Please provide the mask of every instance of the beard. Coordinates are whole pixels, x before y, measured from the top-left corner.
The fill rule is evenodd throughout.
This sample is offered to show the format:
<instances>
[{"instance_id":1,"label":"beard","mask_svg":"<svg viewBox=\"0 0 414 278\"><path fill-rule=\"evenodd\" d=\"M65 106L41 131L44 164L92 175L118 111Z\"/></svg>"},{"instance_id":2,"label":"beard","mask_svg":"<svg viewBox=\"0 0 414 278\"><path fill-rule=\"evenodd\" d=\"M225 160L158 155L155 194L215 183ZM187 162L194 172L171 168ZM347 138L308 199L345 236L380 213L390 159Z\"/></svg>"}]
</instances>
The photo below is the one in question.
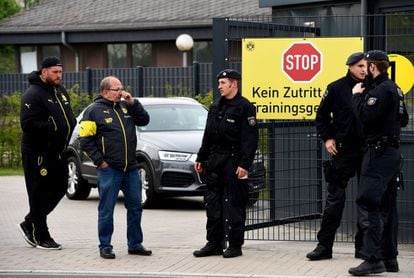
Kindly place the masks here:
<instances>
[{"instance_id":1,"label":"beard","mask_svg":"<svg viewBox=\"0 0 414 278\"><path fill-rule=\"evenodd\" d=\"M365 82L367 87L370 87L372 85L374 77L373 76L372 72L369 69L368 72L365 78Z\"/></svg>"},{"instance_id":2,"label":"beard","mask_svg":"<svg viewBox=\"0 0 414 278\"><path fill-rule=\"evenodd\" d=\"M60 86L61 82L61 80L59 79L53 79L49 77L48 78L47 76L46 81L49 85L56 86L56 87Z\"/></svg>"}]
</instances>

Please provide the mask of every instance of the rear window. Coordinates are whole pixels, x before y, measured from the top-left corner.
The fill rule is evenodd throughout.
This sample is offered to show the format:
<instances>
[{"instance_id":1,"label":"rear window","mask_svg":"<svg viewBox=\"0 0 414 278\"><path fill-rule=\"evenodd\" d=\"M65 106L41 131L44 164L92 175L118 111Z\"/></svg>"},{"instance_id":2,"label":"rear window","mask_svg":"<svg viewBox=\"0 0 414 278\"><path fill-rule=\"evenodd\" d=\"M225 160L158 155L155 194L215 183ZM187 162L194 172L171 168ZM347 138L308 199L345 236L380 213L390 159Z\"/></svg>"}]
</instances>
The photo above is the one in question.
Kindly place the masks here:
<instances>
[{"instance_id":1,"label":"rear window","mask_svg":"<svg viewBox=\"0 0 414 278\"><path fill-rule=\"evenodd\" d=\"M142 127L138 127L139 131L143 132L168 131L180 131L203 130L205 126L207 115L207 110L203 106L193 105L148 105L144 107L150 115L150 121L148 125Z\"/></svg>"}]
</instances>

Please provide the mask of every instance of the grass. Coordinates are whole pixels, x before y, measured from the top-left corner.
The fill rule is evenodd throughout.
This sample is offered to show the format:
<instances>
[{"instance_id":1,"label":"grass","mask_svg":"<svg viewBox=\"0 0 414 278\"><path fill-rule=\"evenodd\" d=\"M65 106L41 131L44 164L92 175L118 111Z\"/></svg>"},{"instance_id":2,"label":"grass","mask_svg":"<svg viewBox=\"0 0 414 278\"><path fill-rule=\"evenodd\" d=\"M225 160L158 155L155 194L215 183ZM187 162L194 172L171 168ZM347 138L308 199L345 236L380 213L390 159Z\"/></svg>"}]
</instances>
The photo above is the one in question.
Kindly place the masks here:
<instances>
[{"instance_id":1,"label":"grass","mask_svg":"<svg viewBox=\"0 0 414 278\"><path fill-rule=\"evenodd\" d=\"M23 170L22 168L6 168L0 167L0 176L22 176L24 175Z\"/></svg>"}]
</instances>

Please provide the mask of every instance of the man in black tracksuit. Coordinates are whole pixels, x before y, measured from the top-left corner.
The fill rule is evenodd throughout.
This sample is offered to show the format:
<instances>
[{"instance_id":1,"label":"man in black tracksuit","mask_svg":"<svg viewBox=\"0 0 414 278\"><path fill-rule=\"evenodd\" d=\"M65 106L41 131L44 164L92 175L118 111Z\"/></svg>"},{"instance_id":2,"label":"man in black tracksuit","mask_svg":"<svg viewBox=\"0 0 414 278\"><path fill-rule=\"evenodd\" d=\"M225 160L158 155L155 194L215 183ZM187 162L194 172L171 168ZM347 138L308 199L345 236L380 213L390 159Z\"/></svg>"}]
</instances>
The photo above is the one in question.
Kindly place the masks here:
<instances>
[{"instance_id":1,"label":"man in black tracksuit","mask_svg":"<svg viewBox=\"0 0 414 278\"><path fill-rule=\"evenodd\" d=\"M317 247L306 255L308 259L313 260L332 259L332 249L335 237L336 231L340 225L345 204L346 196L346 189L349 179L360 172L360 168L362 157L362 140L360 132L357 127L357 122L355 117L352 112L352 89L355 84L364 80L366 73L366 63L363 52L358 52L349 56L347 60L348 70L347 75L329 84L320 104L316 117L315 122L318 134L325 144L326 149L332 157L332 163L325 172L325 177L327 184L327 196L320 229L317 235L318 241ZM360 252L362 238L360 232L358 232L355 239L355 256L360 257Z\"/></svg>"},{"instance_id":2,"label":"man in black tracksuit","mask_svg":"<svg viewBox=\"0 0 414 278\"><path fill-rule=\"evenodd\" d=\"M61 245L55 242L49 234L47 223L47 216L56 206L65 194L68 180L68 170L67 161L64 153L76 123L70 104L68 94L61 84L62 65L59 59L55 57L47 57L42 63L41 70L32 72L29 76L30 86L22 97L21 102L20 122L23 131L22 142L22 158L30 209L23 222L17 225L27 243L34 247L45 249L61 249Z\"/></svg>"},{"instance_id":3,"label":"man in black tracksuit","mask_svg":"<svg viewBox=\"0 0 414 278\"><path fill-rule=\"evenodd\" d=\"M401 161L401 153L399 149L401 127L407 126L408 120L408 115L405 105L402 91L387 75L387 70L390 64L387 54L383 51L377 50L371 50L364 55L368 63L368 71L366 88L359 82L353 89L353 109L362 125L364 134L364 153L357 202L360 212L359 223L363 232L363 253L366 259L359 266L349 269L349 273L356 276L360 276L384 272L399 272L397 258L398 252L397 247L398 217L396 208L397 186L396 178L399 173Z\"/></svg>"},{"instance_id":4,"label":"man in black tracksuit","mask_svg":"<svg viewBox=\"0 0 414 278\"><path fill-rule=\"evenodd\" d=\"M240 73L234 70L226 69L217 75L221 97L217 103L213 104L209 111L205 130L202 142L195 165L195 170L200 173L207 186L207 191L205 197L207 220L207 244L199 250L194 251L194 256L201 257L221 254L226 258L236 257L242 255L241 247L244 242L244 228L246 216L246 207L248 199L248 171L253 161L258 143L258 133L255 108L248 100L241 96L239 91ZM229 241L228 249L223 253L222 241Z\"/></svg>"}]
</instances>

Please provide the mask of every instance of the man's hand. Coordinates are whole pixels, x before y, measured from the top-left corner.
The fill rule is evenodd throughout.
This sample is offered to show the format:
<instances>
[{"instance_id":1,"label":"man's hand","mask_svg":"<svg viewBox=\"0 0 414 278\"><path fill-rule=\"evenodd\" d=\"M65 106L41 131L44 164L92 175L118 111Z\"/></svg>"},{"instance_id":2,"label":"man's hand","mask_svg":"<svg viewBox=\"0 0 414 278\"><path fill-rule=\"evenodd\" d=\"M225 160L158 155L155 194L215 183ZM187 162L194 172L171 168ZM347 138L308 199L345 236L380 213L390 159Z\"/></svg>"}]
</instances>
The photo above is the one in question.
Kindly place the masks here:
<instances>
[{"instance_id":1,"label":"man's hand","mask_svg":"<svg viewBox=\"0 0 414 278\"><path fill-rule=\"evenodd\" d=\"M132 105L134 103L134 99L130 93L125 91L122 91L121 94L122 98L124 98L124 99L127 103L128 104Z\"/></svg>"},{"instance_id":2,"label":"man's hand","mask_svg":"<svg viewBox=\"0 0 414 278\"><path fill-rule=\"evenodd\" d=\"M336 148L336 143L335 139L328 139L325 143L326 150L333 156L337 154L338 152Z\"/></svg>"},{"instance_id":3,"label":"man's hand","mask_svg":"<svg viewBox=\"0 0 414 278\"><path fill-rule=\"evenodd\" d=\"M364 84L361 82L358 83L353 87L352 92L353 96L355 94L359 94L363 93L363 92L365 89Z\"/></svg>"},{"instance_id":4,"label":"man's hand","mask_svg":"<svg viewBox=\"0 0 414 278\"><path fill-rule=\"evenodd\" d=\"M104 169L110 166L104 161L99 165L99 167L97 168Z\"/></svg>"},{"instance_id":5,"label":"man's hand","mask_svg":"<svg viewBox=\"0 0 414 278\"><path fill-rule=\"evenodd\" d=\"M243 168L242 168L239 166L236 171L236 173L238 177L238 179L246 179L248 178L248 174L249 172Z\"/></svg>"}]
</instances>

